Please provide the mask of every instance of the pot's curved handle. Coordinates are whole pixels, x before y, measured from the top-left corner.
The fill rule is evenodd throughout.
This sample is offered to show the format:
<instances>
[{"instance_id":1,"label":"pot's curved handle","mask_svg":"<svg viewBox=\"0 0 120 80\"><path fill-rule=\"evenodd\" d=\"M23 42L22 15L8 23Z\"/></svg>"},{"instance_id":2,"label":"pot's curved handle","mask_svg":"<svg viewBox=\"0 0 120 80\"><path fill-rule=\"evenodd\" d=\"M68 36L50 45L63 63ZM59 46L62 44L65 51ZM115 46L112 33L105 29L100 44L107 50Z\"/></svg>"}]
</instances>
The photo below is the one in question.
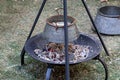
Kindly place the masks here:
<instances>
[{"instance_id":1,"label":"pot's curved handle","mask_svg":"<svg viewBox=\"0 0 120 80\"><path fill-rule=\"evenodd\" d=\"M98 6L99 8L105 5L108 5L108 1L101 1Z\"/></svg>"},{"instance_id":2,"label":"pot's curved handle","mask_svg":"<svg viewBox=\"0 0 120 80\"><path fill-rule=\"evenodd\" d=\"M60 15L59 11L64 9L60 7L61 8L55 8L55 12L56 11L58 15ZM54 22L56 30L60 27L59 26L56 22L55 24Z\"/></svg>"},{"instance_id":3,"label":"pot's curved handle","mask_svg":"<svg viewBox=\"0 0 120 80\"><path fill-rule=\"evenodd\" d=\"M59 10L63 10L63 8L59 7L61 8L55 8L55 12L56 11L58 15L60 15Z\"/></svg>"}]
</instances>

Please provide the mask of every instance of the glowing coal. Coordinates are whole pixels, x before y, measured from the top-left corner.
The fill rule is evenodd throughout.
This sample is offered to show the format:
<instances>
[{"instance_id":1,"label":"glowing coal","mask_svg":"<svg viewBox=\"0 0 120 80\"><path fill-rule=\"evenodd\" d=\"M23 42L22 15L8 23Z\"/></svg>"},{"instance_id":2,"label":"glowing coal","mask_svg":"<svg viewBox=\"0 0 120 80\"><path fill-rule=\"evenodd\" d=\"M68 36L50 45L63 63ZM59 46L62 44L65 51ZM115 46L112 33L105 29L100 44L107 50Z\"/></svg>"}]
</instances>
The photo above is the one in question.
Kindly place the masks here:
<instances>
[{"instance_id":1,"label":"glowing coal","mask_svg":"<svg viewBox=\"0 0 120 80\"><path fill-rule=\"evenodd\" d=\"M38 57L39 58L49 61L51 61L57 63L64 63L65 61L65 55L64 48L64 44L50 43L48 44L47 44L43 50L39 49L35 49L34 52ZM82 45L75 45L71 43L69 43L68 48L69 60L70 62L74 62L74 63L78 61L78 60L82 60L87 58L87 57L90 52L90 46Z\"/></svg>"}]
</instances>

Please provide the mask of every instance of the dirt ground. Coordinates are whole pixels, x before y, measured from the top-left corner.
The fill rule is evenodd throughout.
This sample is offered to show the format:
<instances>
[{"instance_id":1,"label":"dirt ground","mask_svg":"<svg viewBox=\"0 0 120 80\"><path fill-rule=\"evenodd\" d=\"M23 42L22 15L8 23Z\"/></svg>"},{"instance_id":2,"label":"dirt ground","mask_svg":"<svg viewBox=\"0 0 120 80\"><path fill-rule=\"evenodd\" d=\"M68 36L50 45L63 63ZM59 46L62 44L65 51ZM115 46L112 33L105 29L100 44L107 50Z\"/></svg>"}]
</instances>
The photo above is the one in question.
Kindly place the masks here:
<instances>
[{"instance_id":1,"label":"dirt ground","mask_svg":"<svg viewBox=\"0 0 120 80\"><path fill-rule=\"evenodd\" d=\"M0 80L44 80L47 67L47 64L35 60L26 54L25 57L25 61L26 65L21 67L20 62L20 54L30 30L40 6L42 0L0 0ZM109 52L110 56L106 56L106 55L103 48L100 54L103 59L106 63L108 67L109 75L109 79L107 80L120 80L120 36L113 36L101 35L106 46ZM103 67L98 61L92 60L87 62L86 62L73 66L70 67L70 75L71 75L70 79L73 80L104 80L104 71ZM98 38L95 32L91 30L91 26L92 26L88 16L81 2L81 0L77 0L73 1L74 0L68 0L68 15L73 16L77 21L77 26L80 32L83 33L91 35L97 38ZM33 34L34 35L38 34L42 32L45 26L46 22L46 18L47 18L53 15L56 15L55 8L62 7L61 0L48 0L47 4L46 4L34 31ZM94 19L98 8L107 5L111 5L120 6L120 1L118 0L111 0L107 3L100 3L99 0L87 0L87 4ZM51 80L64 80L65 78L65 71L64 66L62 67L56 66L52 73Z\"/></svg>"}]
</instances>

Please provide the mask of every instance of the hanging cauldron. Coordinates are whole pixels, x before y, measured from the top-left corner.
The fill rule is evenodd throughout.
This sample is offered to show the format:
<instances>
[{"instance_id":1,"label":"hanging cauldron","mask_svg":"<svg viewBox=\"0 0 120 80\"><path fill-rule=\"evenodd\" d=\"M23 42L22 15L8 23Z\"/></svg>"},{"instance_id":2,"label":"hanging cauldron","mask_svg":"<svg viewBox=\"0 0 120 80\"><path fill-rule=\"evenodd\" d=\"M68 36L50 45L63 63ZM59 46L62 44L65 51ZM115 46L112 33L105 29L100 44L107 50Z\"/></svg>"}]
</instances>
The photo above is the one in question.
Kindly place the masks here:
<instances>
[{"instance_id":1,"label":"hanging cauldron","mask_svg":"<svg viewBox=\"0 0 120 80\"><path fill-rule=\"evenodd\" d=\"M120 7L114 6L106 6L99 8L95 19L95 23L97 28L98 28L99 32L104 34L113 35L120 34Z\"/></svg>"},{"instance_id":2,"label":"hanging cauldron","mask_svg":"<svg viewBox=\"0 0 120 80\"><path fill-rule=\"evenodd\" d=\"M43 33L45 37L46 37L49 42L62 43L64 43L64 16L62 15L57 15L49 17L46 21L46 25L44 31L44 33ZM68 36L69 34L68 38L69 42L71 42L75 40L79 37L79 32L76 25L76 21L73 17L69 16L67 16L68 31Z\"/></svg>"}]
</instances>

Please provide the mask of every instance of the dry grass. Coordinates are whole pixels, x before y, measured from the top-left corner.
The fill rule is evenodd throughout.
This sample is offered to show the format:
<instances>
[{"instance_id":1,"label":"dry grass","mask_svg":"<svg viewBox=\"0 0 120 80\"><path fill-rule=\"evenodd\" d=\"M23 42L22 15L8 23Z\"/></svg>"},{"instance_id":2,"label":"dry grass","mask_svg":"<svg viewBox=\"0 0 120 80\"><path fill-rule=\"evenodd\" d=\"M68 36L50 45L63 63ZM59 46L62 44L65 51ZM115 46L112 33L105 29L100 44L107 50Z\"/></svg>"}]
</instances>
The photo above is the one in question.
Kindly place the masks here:
<instances>
[{"instance_id":1,"label":"dry grass","mask_svg":"<svg viewBox=\"0 0 120 80\"><path fill-rule=\"evenodd\" d=\"M35 60L30 57L26 54L25 59L26 65L21 67L20 62L20 53L30 30L40 5L39 4L43 1L41 0L26 0L24 1L20 0L16 1L12 0L0 0L0 80L44 80L45 78L45 74L47 66L46 64ZM109 57L105 55L104 51L101 52L101 57L103 57L108 66L109 72L109 79L107 80L120 80L120 37L118 36L102 36L105 43L109 51L110 55ZM97 61L91 61L83 63L73 66L70 67L71 80L104 80L104 70L101 64ZM72 1L74 0L68 0L68 13L70 16L74 16L77 20L77 24L80 32L92 35L96 37L97 37L95 33L91 30L91 24L82 4L80 0ZM54 10L54 8L59 7L61 6L60 2L55 0L48 0L48 1L42 14L38 22L34 31L33 35L37 34L43 31L45 25L45 21L47 17L51 16L56 14ZM64 67L62 67L56 66L52 74L52 79L50 80L64 80L65 74ZM97 8L101 6L98 0L87 0L90 10L94 18L97 11ZM110 5L120 5L120 1L116 0L109 0L111 1L107 4Z\"/></svg>"}]
</instances>

